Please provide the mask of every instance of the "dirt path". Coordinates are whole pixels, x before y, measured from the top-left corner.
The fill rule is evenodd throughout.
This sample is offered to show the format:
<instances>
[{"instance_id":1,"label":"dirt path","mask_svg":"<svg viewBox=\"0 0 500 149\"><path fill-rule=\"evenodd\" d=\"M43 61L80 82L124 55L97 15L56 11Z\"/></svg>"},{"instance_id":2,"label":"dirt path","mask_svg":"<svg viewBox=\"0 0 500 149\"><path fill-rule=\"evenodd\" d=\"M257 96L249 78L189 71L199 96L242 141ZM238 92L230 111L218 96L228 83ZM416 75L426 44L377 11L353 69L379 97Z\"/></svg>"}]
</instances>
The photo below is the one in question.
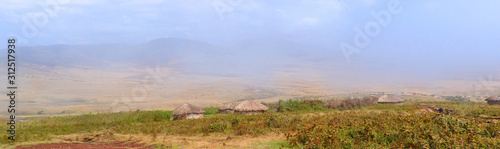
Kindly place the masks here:
<instances>
[{"instance_id":1,"label":"dirt path","mask_svg":"<svg viewBox=\"0 0 500 149\"><path fill-rule=\"evenodd\" d=\"M54 136L54 139L59 140L55 143L51 142L52 143L44 143L33 145L20 145L15 148L18 149L55 149L53 148L62 149L82 149L95 148L104 149L131 148L148 149L152 149L163 146L152 146L145 143L140 139L136 139L132 140L130 139L126 140L113 133L109 131L104 131L102 132L91 133L83 134L74 134L70 135Z\"/></svg>"},{"instance_id":2,"label":"dirt path","mask_svg":"<svg viewBox=\"0 0 500 149\"><path fill-rule=\"evenodd\" d=\"M59 143L41 144L29 146L17 146L16 149L87 149L91 148L102 149L117 149L130 148L149 149L153 149L157 147L147 147L143 144L139 143L136 143L140 141L125 142L123 141L117 141L113 143L100 144L88 143Z\"/></svg>"},{"instance_id":3,"label":"dirt path","mask_svg":"<svg viewBox=\"0 0 500 149\"><path fill-rule=\"evenodd\" d=\"M284 144L286 144L284 135L270 134L255 136L250 136L246 135L242 136L229 136L225 134L198 135L190 136L168 135L158 136L154 138L149 135L133 134L135 135L127 134L116 134L105 131L105 132L82 134L75 134L60 136L54 136L54 139L58 141L33 145L20 145L15 148L18 149L50 149L54 148L63 149L82 149L93 148L114 149L121 148L119 149L130 148L150 149L157 148L169 148L173 147L178 148L256 148L276 148L273 146Z\"/></svg>"}]
</instances>

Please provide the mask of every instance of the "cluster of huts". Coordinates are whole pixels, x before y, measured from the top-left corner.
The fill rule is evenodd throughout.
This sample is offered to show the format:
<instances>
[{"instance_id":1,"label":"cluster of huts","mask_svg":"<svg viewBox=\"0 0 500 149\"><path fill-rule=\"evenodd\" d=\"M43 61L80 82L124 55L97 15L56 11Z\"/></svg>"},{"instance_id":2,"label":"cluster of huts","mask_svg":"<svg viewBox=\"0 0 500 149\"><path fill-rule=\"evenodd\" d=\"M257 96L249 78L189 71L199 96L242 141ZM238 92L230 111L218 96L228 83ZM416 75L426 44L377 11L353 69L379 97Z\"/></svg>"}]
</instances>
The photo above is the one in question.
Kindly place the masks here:
<instances>
[{"instance_id":1,"label":"cluster of huts","mask_svg":"<svg viewBox=\"0 0 500 149\"><path fill-rule=\"evenodd\" d=\"M247 115L264 113L269 108L262 104L252 100L247 100L242 102L236 102L228 103L218 108L220 114L221 113L226 114L230 113L234 113ZM198 119L203 117L204 110L188 103L184 103L178 107L173 111L174 120L193 119ZM377 102L381 104L399 104L403 102L403 99L395 95L391 94L386 94L379 97ZM488 98L485 100L491 105L500 105L500 96L492 96Z\"/></svg>"},{"instance_id":2,"label":"cluster of huts","mask_svg":"<svg viewBox=\"0 0 500 149\"><path fill-rule=\"evenodd\" d=\"M239 102L229 103L219 107L219 113L225 113L223 114L234 113L248 115L254 114L258 114L263 113L268 110L268 107L260 103L256 102L252 100L245 100L247 101ZM202 109L188 103L184 103L178 107L173 111L174 119L173 117L174 120L195 119L203 118L203 113L205 113L206 112Z\"/></svg>"},{"instance_id":3,"label":"cluster of huts","mask_svg":"<svg viewBox=\"0 0 500 149\"><path fill-rule=\"evenodd\" d=\"M378 100L378 103L387 104L393 104L402 103L403 101L402 99L394 95L388 94L386 95L380 96ZM493 96L486 98L485 101L490 105L500 105L500 96Z\"/></svg>"},{"instance_id":4,"label":"cluster of huts","mask_svg":"<svg viewBox=\"0 0 500 149\"><path fill-rule=\"evenodd\" d=\"M378 99L378 103L387 104L393 104L402 103L403 101L402 99L394 95L390 94L385 94L387 95L380 96ZM500 96L493 96L486 98L485 102L486 101L489 105L500 105Z\"/></svg>"}]
</instances>

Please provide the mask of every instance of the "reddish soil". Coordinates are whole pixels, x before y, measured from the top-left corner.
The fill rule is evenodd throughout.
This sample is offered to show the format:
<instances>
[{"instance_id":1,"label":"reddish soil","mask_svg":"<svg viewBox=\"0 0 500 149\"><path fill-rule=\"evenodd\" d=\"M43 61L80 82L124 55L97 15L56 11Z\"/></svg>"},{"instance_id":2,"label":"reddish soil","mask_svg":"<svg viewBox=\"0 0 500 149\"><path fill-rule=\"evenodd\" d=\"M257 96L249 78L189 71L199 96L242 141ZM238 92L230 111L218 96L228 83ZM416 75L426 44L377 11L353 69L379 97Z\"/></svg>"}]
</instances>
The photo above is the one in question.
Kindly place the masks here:
<instances>
[{"instance_id":1,"label":"reddish soil","mask_svg":"<svg viewBox=\"0 0 500 149\"><path fill-rule=\"evenodd\" d=\"M132 148L149 149L153 149L156 147L147 147L143 144L139 143L136 143L140 141L124 142L126 141L115 141L117 142L107 143L100 143L102 144L94 143L61 143L41 144L29 146L17 146L16 149L90 149L94 148L103 149L119 149Z\"/></svg>"}]
</instances>

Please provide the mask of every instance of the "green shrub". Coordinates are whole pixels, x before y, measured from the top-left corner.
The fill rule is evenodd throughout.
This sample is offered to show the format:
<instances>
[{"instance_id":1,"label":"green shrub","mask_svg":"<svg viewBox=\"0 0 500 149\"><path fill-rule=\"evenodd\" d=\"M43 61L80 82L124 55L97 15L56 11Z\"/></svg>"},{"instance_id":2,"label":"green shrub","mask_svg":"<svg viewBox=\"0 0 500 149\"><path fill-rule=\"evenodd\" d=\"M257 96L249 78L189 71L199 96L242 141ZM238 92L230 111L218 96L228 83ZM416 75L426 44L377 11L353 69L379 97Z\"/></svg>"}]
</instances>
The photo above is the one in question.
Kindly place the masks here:
<instances>
[{"instance_id":1,"label":"green shrub","mask_svg":"<svg viewBox=\"0 0 500 149\"><path fill-rule=\"evenodd\" d=\"M500 130L499 124L491 124L487 126L475 124L476 120L471 120L464 117L460 118L439 114L431 113L415 115L403 115L395 113L384 113L380 114L372 113L371 114L376 116L369 119L363 117L369 113L359 112L343 112L343 115L329 115L329 117L306 119L302 127L293 128L289 131L285 133L288 139L289 144L296 146L302 145L306 148L398 148L402 147L415 148L467 148L471 146L482 148L493 148L500 143L500 139L496 138Z\"/></svg>"},{"instance_id":2,"label":"green shrub","mask_svg":"<svg viewBox=\"0 0 500 149\"><path fill-rule=\"evenodd\" d=\"M304 100L302 101L289 99L288 101L280 100L278 104L279 105L278 112L297 111L306 111L321 110L325 110L328 109L324 107L324 102L321 100Z\"/></svg>"},{"instance_id":3,"label":"green shrub","mask_svg":"<svg viewBox=\"0 0 500 149\"><path fill-rule=\"evenodd\" d=\"M223 121L219 122L213 123L207 125L207 126L202 129L203 132L206 133L219 132L223 132L225 131L230 127L229 124Z\"/></svg>"},{"instance_id":4,"label":"green shrub","mask_svg":"<svg viewBox=\"0 0 500 149\"><path fill-rule=\"evenodd\" d=\"M214 115L219 114L218 107L206 107L202 109L206 112L202 115L207 115L205 116L210 115Z\"/></svg>"},{"instance_id":5,"label":"green shrub","mask_svg":"<svg viewBox=\"0 0 500 149\"><path fill-rule=\"evenodd\" d=\"M334 109L342 109L340 110L347 109L353 109L376 104L378 100L378 98L373 96L365 96L367 97L357 98L352 98L336 99L328 100L325 105L327 108Z\"/></svg>"}]
</instances>

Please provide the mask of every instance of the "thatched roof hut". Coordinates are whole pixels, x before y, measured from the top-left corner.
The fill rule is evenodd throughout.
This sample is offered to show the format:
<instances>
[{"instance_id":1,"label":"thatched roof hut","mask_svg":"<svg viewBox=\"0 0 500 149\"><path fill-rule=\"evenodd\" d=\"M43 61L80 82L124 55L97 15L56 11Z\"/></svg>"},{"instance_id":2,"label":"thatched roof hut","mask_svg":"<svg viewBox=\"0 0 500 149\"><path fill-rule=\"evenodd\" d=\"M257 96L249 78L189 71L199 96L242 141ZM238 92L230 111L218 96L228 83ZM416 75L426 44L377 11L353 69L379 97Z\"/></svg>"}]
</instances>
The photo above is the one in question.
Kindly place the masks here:
<instances>
[{"instance_id":1,"label":"thatched roof hut","mask_svg":"<svg viewBox=\"0 0 500 149\"><path fill-rule=\"evenodd\" d=\"M238 102L231 102L233 103L228 103L220 107L219 107L218 111L219 109L219 113L234 113L234 108L239 104L241 103Z\"/></svg>"},{"instance_id":2,"label":"thatched roof hut","mask_svg":"<svg viewBox=\"0 0 500 149\"><path fill-rule=\"evenodd\" d=\"M379 97L377 102L383 104L393 104L402 103L403 101L402 99L397 96L390 94L385 94L387 95L383 95Z\"/></svg>"},{"instance_id":3,"label":"thatched roof hut","mask_svg":"<svg viewBox=\"0 0 500 149\"><path fill-rule=\"evenodd\" d=\"M188 103L184 103L178 107L173 111L174 119L174 120L191 119L203 118L203 113L205 113L205 111L204 110L200 108L195 106Z\"/></svg>"},{"instance_id":4,"label":"thatched roof hut","mask_svg":"<svg viewBox=\"0 0 500 149\"><path fill-rule=\"evenodd\" d=\"M500 96L490 96L492 97L488 97L485 101L489 102L487 103L491 105L495 105L500 104Z\"/></svg>"},{"instance_id":5,"label":"thatched roof hut","mask_svg":"<svg viewBox=\"0 0 500 149\"><path fill-rule=\"evenodd\" d=\"M252 100L247 100L235 106L234 109L235 113L246 114L254 114L263 113L268 110L268 107L260 103L256 102Z\"/></svg>"}]
</instances>

